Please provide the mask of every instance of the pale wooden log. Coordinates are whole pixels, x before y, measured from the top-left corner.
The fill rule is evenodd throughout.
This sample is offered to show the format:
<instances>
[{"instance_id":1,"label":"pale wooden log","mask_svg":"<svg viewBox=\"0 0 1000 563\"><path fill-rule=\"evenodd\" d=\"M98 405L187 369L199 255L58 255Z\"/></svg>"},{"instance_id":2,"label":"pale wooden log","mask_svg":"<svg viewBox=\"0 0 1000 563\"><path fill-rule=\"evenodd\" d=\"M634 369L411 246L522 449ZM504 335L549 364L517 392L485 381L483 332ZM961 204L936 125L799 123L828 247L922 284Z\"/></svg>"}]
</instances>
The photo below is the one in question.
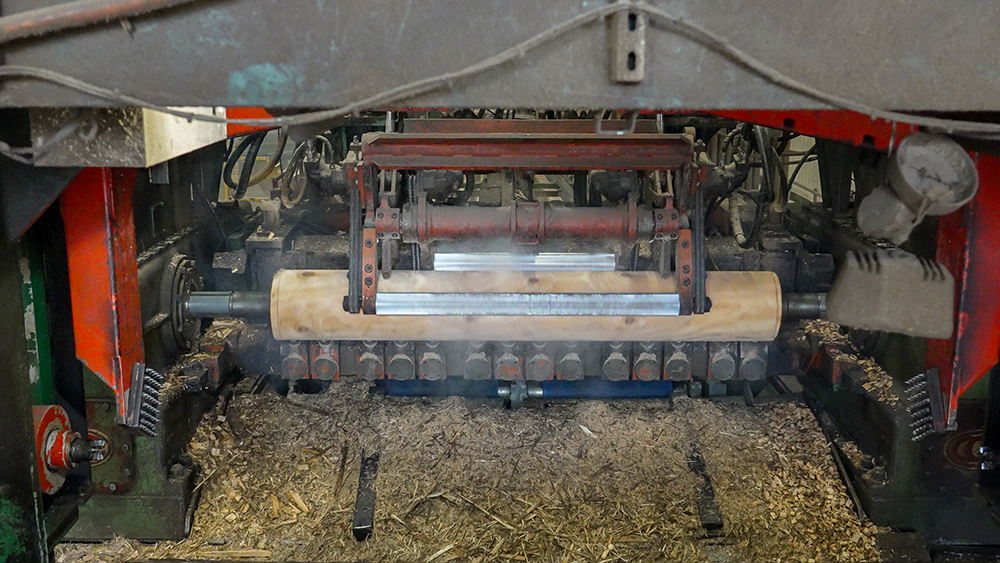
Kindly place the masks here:
<instances>
[{"instance_id":1,"label":"pale wooden log","mask_svg":"<svg viewBox=\"0 0 1000 563\"><path fill-rule=\"evenodd\" d=\"M770 272L708 272L707 293L712 303L711 312L701 315L677 316L399 316L352 314L344 311L342 302L348 287L347 272L342 270L285 270L275 276L271 293L271 323L273 336L279 340L374 340L591 341L768 341L776 338L781 318L781 292L777 276ZM653 272L471 272L395 271L389 279L379 279L379 292L461 293L523 292L527 293L676 293L676 279L662 277Z\"/></svg>"}]
</instances>

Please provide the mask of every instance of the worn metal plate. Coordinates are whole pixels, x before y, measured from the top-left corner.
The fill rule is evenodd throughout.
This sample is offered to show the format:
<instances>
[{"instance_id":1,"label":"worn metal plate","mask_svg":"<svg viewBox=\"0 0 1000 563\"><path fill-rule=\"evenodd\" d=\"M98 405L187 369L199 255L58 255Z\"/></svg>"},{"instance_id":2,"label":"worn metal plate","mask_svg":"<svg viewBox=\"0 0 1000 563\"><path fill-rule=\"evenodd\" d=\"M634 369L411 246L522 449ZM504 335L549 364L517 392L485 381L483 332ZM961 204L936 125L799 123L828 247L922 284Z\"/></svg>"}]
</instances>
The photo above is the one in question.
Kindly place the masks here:
<instances>
[{"instance_id":1,"label":"worn metal plate","mask_svg":"<svg viewBox=\"0 0 1000 563\"><path fill-rule=\"evenodd\" d=\"M474 5L461 0L367 0L295 2L276 0L228 0L203 3L133 20L127 30L117 22L70 32L42 41L25 41L5 46L6 63L52 69L110 88L169 105L210 105L297 108L334 107L403 84L465 67L509 48L567 19L604 5L570 0L512 4L504 0L482 0ZM725 38L732 45L802 83L874 106L908 110L1000 110L1000 73L996 72L995 53L1000 51L1000 13L972 0L861 0L846 2L819 0L752 0L735 9L728 0L653 1L654 5ZM458 80L436 91L392 104L413 107L523 107L554 108L761 109L818 108L824 105L772 85L733 62L650 18L647 30L644 78L637 84L613 83L610 76L610 23L603 21L575 28L505 64L470 79ZM95 100L56 86L21 81L7 83L0 92L0 106L74 106L99 104ZM3 14L59 3L52 0L4 0Z\"/></svg>"}]
</instances>

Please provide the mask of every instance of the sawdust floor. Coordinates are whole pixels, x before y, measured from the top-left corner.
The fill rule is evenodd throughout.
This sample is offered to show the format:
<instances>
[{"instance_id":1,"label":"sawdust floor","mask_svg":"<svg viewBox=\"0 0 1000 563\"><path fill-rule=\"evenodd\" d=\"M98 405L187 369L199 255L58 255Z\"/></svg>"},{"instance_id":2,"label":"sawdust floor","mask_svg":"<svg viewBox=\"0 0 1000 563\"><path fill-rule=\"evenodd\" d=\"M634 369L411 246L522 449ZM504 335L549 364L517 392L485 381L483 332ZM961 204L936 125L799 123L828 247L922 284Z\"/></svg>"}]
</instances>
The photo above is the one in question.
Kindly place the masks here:
<instances>
[{"instance_id":1,"label":"sawdust floor","mask_svg":"<svg viewBox=\"0 0 1000 563\"><path fill-rule=\"evenodd\" d=\"M190 450L202 467L201 501L189 540L144 545L120 539L100 545L59 545L57 560L91 562L158 558L249 559L308 561L774 561L877 561L874 526L859 521L839 479L828 446L810 410L794 402L780 400L749 408L738 403L678 398L673 401L645 401L532 403L516 412L499 408L499 402L456 398L388 398L370 394L365 383L343 380L321 395L236 394L224 415L220 407L204 419ZM351 528L361 455L380 450L374 535L364 544L353 540ZM722 537L706 538L698 510L705 483L689 466L693 448L700 450L724 524Z\"/></svg>"}]
</instances>

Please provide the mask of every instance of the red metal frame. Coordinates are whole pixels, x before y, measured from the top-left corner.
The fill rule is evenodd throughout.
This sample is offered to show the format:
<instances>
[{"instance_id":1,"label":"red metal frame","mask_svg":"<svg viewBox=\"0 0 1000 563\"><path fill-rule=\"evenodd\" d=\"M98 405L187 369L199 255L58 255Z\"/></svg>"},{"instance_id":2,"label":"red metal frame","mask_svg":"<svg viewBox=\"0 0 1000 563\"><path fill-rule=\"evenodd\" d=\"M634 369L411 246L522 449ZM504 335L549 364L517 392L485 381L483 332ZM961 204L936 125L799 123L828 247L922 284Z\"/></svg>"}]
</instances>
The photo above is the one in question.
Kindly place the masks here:
<instances>
[{"instance_id":1,"label":"red metal frame","mask_svg":"<svg viewBox=\"0 0 1000 563\"><path fill-rule=\"evenodd\" d=\"M938 219L937 261L947 267L956 280L955 330L950 340L928 340L926 368L937 368L947 414L943 427L954 428L959 397L995 365L1000 357L1000 300L996 295L1000 280L1000 158L989 155L975 155L981 187L975 199L963 210ZM896 124L854 112L833 110L802 110L794 111L735 110L710 112L716 115L818 137L881 149L889 149L918 128L907 124Z\"/></svg>"},{"instance_id":2,"label":"red metal frame","mask_svg":"<svg viewBox=\"0 0 1000 563\"><path fill-rule=\"evenodd\" d=\"M962 211L939 219L937 250L937 260L948 268L956 280L956 321L952 338L948 340L929 340L926 366L938 369L942 394L945 399L948 414L947 427L954 428L959 397L996 364L1000 355L1000 300L997 295L1000 284L1000 158L990 155L978 155L977 167L980 180L980 189L973 201Z\"/></svg>"},{"instance_id":3,"label":"red metal frame","mask_svg":"<svg viewBox=\"0 0 1000 563\"><path fill-rule=\"evenodd\" d=\"M79 359L114 391L117 401L117 420L124 421L133 365L144 360L132 196L136 173L135 169L86 168L70 184L59 200L65 225L76 354Z\"/></svg>"}]
</instances>

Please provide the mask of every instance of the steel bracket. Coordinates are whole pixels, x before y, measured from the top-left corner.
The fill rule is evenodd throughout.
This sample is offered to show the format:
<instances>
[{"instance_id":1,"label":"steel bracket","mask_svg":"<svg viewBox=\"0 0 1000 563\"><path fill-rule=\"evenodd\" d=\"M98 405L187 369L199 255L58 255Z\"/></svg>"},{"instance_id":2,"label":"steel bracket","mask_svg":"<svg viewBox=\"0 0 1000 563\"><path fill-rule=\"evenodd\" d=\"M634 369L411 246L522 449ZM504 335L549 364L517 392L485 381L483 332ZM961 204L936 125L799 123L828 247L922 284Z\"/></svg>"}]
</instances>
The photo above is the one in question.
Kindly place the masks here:
<instances>
[{"instance_id":1,"label":"steel bracket","mask_svg":"<svg viewBox=\"0 0 1000 563\"><path fill-rule=\"evenodd\" d=\"M638 11L621 11L613 14L610 19L610 31L609 36L611 44L610 69L610 78L613 82L624 83L641 83L645 77L646 33L648 22L646 14Z\"/></svg>"},{"instance_id":2,"label":"steel bracket","mask_svg":"<svg viewBox=\"0 0 1000 563\"><path fill-rule=\"evenodd\" d=\"M689 315L693 313L694 307L694 283L693 279L694 267L692 234L690 229L682 229L678 233L677 255L676 259L678 287L680 298L680 315Z\"/></svg>"}]
</instances>

